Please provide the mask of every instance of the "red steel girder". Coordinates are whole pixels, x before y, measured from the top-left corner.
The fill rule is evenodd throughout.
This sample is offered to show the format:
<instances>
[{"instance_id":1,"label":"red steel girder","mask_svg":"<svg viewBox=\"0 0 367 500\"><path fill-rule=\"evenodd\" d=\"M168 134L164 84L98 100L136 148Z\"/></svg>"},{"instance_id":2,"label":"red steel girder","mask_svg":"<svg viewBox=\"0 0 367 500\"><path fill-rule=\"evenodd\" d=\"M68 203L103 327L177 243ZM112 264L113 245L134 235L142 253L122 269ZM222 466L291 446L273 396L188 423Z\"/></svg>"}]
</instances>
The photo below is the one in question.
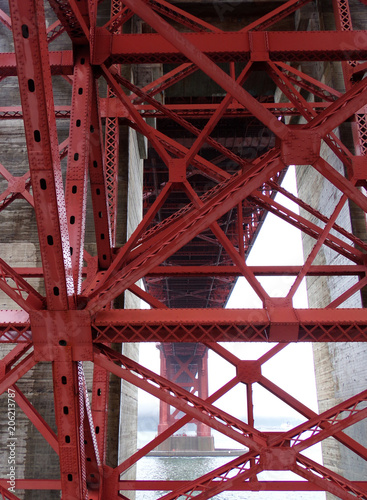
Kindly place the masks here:
<instances>
[{"instance_id":1,"label":"red steel girder","mask_svg":"<svg viewBox=\"0 0 367 500\"><path fill-rule=\"evenodd\" d=\"M353 26L349 3L344 0L333 0L334 16L336 24L338 30L347 31L353 31ZM354 141L355 151L365 156L366 152L367 137L366 134L366 112L355 114L355 119L356 123L352 130ZM342 69L344 78L345 86L347 90L354 86L353 70L359 65L354 59L346 62L342 62Z\"/></svg>"},{"instance_id":2,"label":"red steel girder","mask_svg":"<svg viewBox=\"0 0 367 500\"><path fill-rule=\"evenodd\" d=\"M62 25L70 37L74 44L85 44L89 39L89 27L88 29L89 22L88 15L88 1L86 0L76 2L75 0L49 0L50 5L54 10Z\"/></svg>"},{"instance_id":3,"label":"red steel girder","mask_svg":"<svg viewBox=\"0 0 367 500\"><path fill-rule=\"evenodd\" d=\"M198 118L209 119L219 106L219 104L166 104L164 107L168 112L172 112L179 116L188 119L193 119ZM264 108L269 110L278 117L287 116L298 116L299 112L296 107L289 103L281 103L263 102L262 105ZM168 117L170 113L164 113L158 109L158 106L144 105L139 105L138 109L141 111L142 116L147 117L154 117L158 119L162 119ZM240 118L252 116L246 108L235 103L236 104L230 104L224 113L223 117L233 117ZM331 104L322 102L309 103L311 109L318 113ZM3 118L2 112L5 118L10 117L11 110L6 108L0 108L0 118ZM119 116L124 116L124 111L117 109L116 111Z\"/></svg>"},{"instance_id":4,"label":"red steel girder","mask_svg":"<svg viewBox=\"0 0 367 500\"><path fill-rule=\"evenodd\" d=\"M167 107L161 104L150 96L139 89L133 84L128 81L128 80L113 72L113 74L118 82L138 95L144 100L152 105L156 109L160 111L163 115L172 119L194 134L199 137L203 134L201 130ZM238 156L215 140L210 135L205 138L207 143L240 165L244 166L249 165L247 161ZM219 113L224 114L227 107L232 97L228 94L226 96L210 118L211 119ZM186 155L192 163L197 155ZM246 74L250 68L250 64L249 67L244 70L243 78L245 78ZM169 137L165 139L169 141Z\"/></svg>"},{"instance_id":5,"label":"red steel girder","mask_svg":"<svg viewBox=\"0 0 367 500\"><path fill-rule=\"evenodd\" d=\"M101 342L145 341L150 342L189 342L262 341L268 342L272 323L285 331L289 328L292 332L293 341L333 342L344 341L365 341L367 333L367 313L362 309L338 309L334 310L324 309L314 309L302 310L283 307L278 311L274 310L269 313L265 310L259 309L240 310L236 309L196 309L189 310L181 309L163 309L99 312L92 324L95 340ZM278 331L273 340L278 341L282 339L282 332Z\"/></svg>"},{"instance_id":6,"label":"red steel girder","mask_svg":"<svg viewBox=\"0 0 367 500\"><path fill-rule=\"evenodd\" d=\"M282 401L308 419L305 423L289 431L280 433L275 433L269 437L268 442L270 446L275 446L289 444L292 439L294 444L298 446L297 439L305 432L311 431L315 434L317 439L317 434L324 430L335 437L339 441L363 458L367 459L367 449L345 434L340 432L337 426L341 422L337 419L345 411L350 414L348 418L355 416L362 418L360 413L364 411L363 407L357 410L357 405L364 401L366 397L366 391L359 394L319 415L275 384L262 375L261 366L287 346L287 343L280 343L271 349L257 360L242 360L219 344L211 342L206 344L207 346L236 368L237 380L249 385L257 383L263 387ZM305 436L306 440L309 436Z\"/></svg>"},{"instance_id":7,"label":"red steel girder","mask_svg":"<svg viewBox=\"0 0 367 500\"><path fill-rule=\"evenodd\" d=\"M261 309L235 310L212 309L208 310L203 309L191 310L189 315L187 310L154 309L149 311L103 311L98 313L92 323L95 340L99 342L138 342L142 341L153 342L174 342L249 341L268 341L271 322L266 311ZM294 329L294 341L331 342L362 342L366 340L367 317L363 309L347 309L335 310L325 309L295 310L283 308L278 317L274 317L275 324L286 326L291 319ZM31 325L27 314L15 311L12 318L4 313L0 327L1 334L0 342L10 343L19 342L28 342L31 338L30 329Z\"/></svg>"},{"instance_id":8,"label":"red steel girder","mask_svg":"<svg viewBox=\"0 0 367 500\"><path fill-rule=\"evenodd\" d=\"M0 175L8 182L8 186L6 190L0 195L0 212L4 209L14 200L22 197L26 200L33 206L33 196L29 193L30 187L30 176L28 172L21 177L15 177L10 174L4 166L0 164Z\"/></svg>"},{"instance_id":9,"label":"red steel girder","mask_svg":"<svg viewBox=\"0 0 367 500\"><path fill-rule=\"evenodd\" d=\"M357 83L342 96L332 103L328 108L323 111L307 125L304 128L316 129L320 135L325 135L340 125L352 115L366 105L367 101L366 91L367 85L366 78Z\"/></svg>"},{"instance_id":10,"label":"red steel girder","mask_svg":"<svg viewBox=\"0 0 367 500\"><path fill-rule=\"evenodd\" d=\"M23 309L28 312L32 309L44 309L44 298L30 285L7 264L0 258L0 288ZM12 284L9 280L9 277L12 281Z\"/></svg>"},{"instance_id":11,"label":"red steel girder","mask_svg":"<svg viewBox=\"0 0 367 500\"><path fill-rule=\"evenodd\" d=\"M97 366L94 366L93 373L93 382L92 405L91 409L95 428L98 428L98 433L96 436L97 444L101 461L104 465L106 457L107 424L108 397L109 381L109 375L106 370Z\"/></svg>"},{"instance_id":12,"label":"red steel girder","mask_svg":"<svg viewBox=\"0 0 367 500\"><path fill-rule=\"evenodd\" d=\"M141 90L146 94L147 94L151 97L164 92L167 88L171 87L180 81L194 73L198 69L195 65L191 63L187 63L181 65L166 73L156 80L151 83L147 85ZM133 102L136 104L140 104L142 100L132 95Z\"/></svg>"},{"instance_id":13,"label":"red steel girder","mask_svg":"<svg viewBox=\"0 0 367 500\"><path fill-rule=\"evenodd\" d=\"M26 353L31 347L31 343L22 344L20 343L15 346L10 352L8 352L0 362L0 375L3 376L10 370L12 365L19 361Z\"/></svg>"},{"instance_id":14,"label":"red steel girder","mask_svg":"<svg viewBox=\"0 0 367 500\"><path fill-rule=\"evenodd\" d=\"M351 32L313 31L307 32L307 46L305 42L305 32L274 32L260 31L256 33L249 33L234 32L197 34L193 33L182 33L185 42L192 44L216 62L245 61L252 59L265 61L269 59L275 61L340 61L352 59L363 61L367 59L367 51L360 43L360 32L356 31ZM103 28L96 31L96 50L93 61L96 64L104 64L109 58L114 63L126 64L131 63L183 63L190 59L184 50L173 47L164 34L114 35L109 35ZM131 5L132 9L137 13L137 5ZM143 8L138 13L143 17ZM148 7L144 6L144 12L148 12Z\"/></svg>"},{"instance_id":15,"label":"red steel girder","mask_svg":"<svg viewBox=\"0 0 367 500\"><path fill-rule=\"evenodd\" d=\"M83 421L80 412L81 407L80 394L80 388L78 388L78 373L77 362L71 360L71 347L58 347L57 360L53 362L54 398L56 423L58 430L58 439L60 463L61 486L63 494L66 498L85 498L86 492L86 477L84 447L84 438L82 432Z\"/></svg>"},{"instance_id":16,"label":"red steel girder","mask_svg":"<svg viewBox=\"0 0 367 500\"><path fill-rule=\"evenodd\" d=\"M108 180L109 172L107 166L108 160L104 155L102 137L102 125L99 112L98 91L97 81L95 79L92 84L92 90L90 120L89 180L90 180L97 248L99 269L105 269L111 264L111 255L112 237L111 230L114 226L115 220L111 213L115 214L116 204L109 210L108 201ZM109 132L109 126L107 121L106 126L106 137ZM113 181L116 182L116 176L113 176Z\"/></svg>"},{"instance_id":17,"label":"red steel girder","mask_svg":"<svg viewBox=\"0 0 367 500\"><path fill-rule=\"evenodd\" d=\"M282 194L286 197L291 200L299 206L317 219L325 223L326 224L329 220L327 217L317 210L316 210L306 203L285 189L281 186L277 185L274 181L270 181L268 184L276 191ZM346 230L337 224L334 223L332 229L334 230L344 237L351 241L354 245L366 250L367 250L366 244L362 240ZM338 273L337 269L333 269L336 274Z\"/></svg>"},{"instance_id":18,"label":"red steel girder","mask_svg":"<svg viewBox=\"0 0 367 500\"><path fill-rule=\"evenodd\" d=\"M68 239L62 181L55 119L53 109L53 96L48 56L43 3L37 0L18 1L12 0L10 6L12 14L14 42L17 61L17 70L23 111L29 162L38 228L41 252L45 278L46 294L49 308L68 308L68 298L72 293L72 281ZM21 19L29 19L29 24L22 24Z\"/></svg>"},{"instance_id":19,"label":"red steel girder","mask_svg":"<svg viewBox=\"0 0 367 500\"><path fill-rule=\"evenodd\" d=\"M105 124L106 129L105 134L105 140L104 159L103 157L105 167L104 172L104 181L106 185L106 193L108 204L108 214L107 221L109 222L111 235L110 237L112 245L116 243L117 205L118 183L117 184L118 174L119 143L120 131L118 118L113 111L111 116L107 116ZM114 106L115 102L119 102L110 86L108 86L108 95L106 102L107 110ZM106 267L102 262L102 268ZM102 132L102 127L100 127L100 132ZM108 265L110 262L110 257L108 260Z\"/></svg>"},{"instance_id":20,"label":"red steel girder","mask_svg":"<svg viewBox=\"0 0 367 500\"><path fill-rule=\"evenodd\" d=\"M175 266L158 266L152 270L146 275L149 277L163 277L176 276L180 277L197 276L209 277L212 276L220 276L229 277L242 275L240 270L236 265L227 266L223 265L217 266ZM323 276L332 275L336 276L357 275L364 275L367 269L364 265L330 265L313 265L307 273L308 276ZM249 266L249 269L257 276L295 276L301 271L301 266Z\"/></svg>"},{"instance_id":21,"label":"red steel girder","mask_svg":"<svg viewBox=\"0 0 367 500\"><path fill-rule=\"evenodd\" d=\"M188 119L198 118L209 119L220 105L215 103L209 104L165 104L164 109L168 111L165 113L159 109L159 104L151 105L147 105L139 103L136 107L144 118L153 117L159 119L167 118L171 116L171 112L175 113L178 117L182 117ZM101 109L101 119L116 118L126 118L126 110L118 99L112 103L106 98L100 98L99 102ZM275 116L297 116L300 114L296 107L290 103L284 103L270 102L264 101L261 106L271 111ZM0 120L13 120L22 119L23 115L21 106L0 106ZM252 116L247 109L237 103L233 103L228 106L223 116L233 118L240 118ZM57 119L70 119L70 105L60 106L55 105L55 115ZM331 105L329 102L310 102L309 107L317 114L324 109ZM162 91L162 88L157 91L153 87L153 91L145 94L151 96ZM135 101L143 101L143 98L135 98Z\"/></svg>"},{"instance_id":22,"label":"red steel girder","mask_svg":"<svg viewBox=\"0 0 367 500\"><path fill-rule=\"evenodd\" d=\"M327 101L332 102L342 95L340 92L327 85L322 82L320 82L314 78L288 64L280 62L275 63L282 71L287 77L287 79L297 86L298 86L304 89L323 100Z\"/></svg>"},{"instance_id":23,"label":"red steel girder","mask_svg":"<svg viewBox=\"0 0 367 500\"><path fill-rule=\"evenodd\" d=\"M33 424L39 431L54 450L57 453L59 453L59 448L58 444L57 437L51 428L47 423L36 410L33 406L20 390L17 386L14 386L15 396L15 400L18 405L23 411L29 419Z\"/></svg>"},{"instance_id":24,"label":"red steel girder","mask_svg":"<svg viewBox=\"0 0 367 500\"><path fill-rule=\"evenodd\" d=\"M86 214L87 192L87 176L89 161L90 145L91 141L84 141L90 132L90 110L92 106L92 69L89 59L89 48L79 47L75 54L75 65L73 78L72 101L70 124L67 170L65 193L66 213L68 221L70 252L75 290L75 294L81 293L81 285Z\"/></svg>"},{"instance_id":25,"label":"red steel girder","mask_svg":"<svg viewBox=\"0 0 367 500\"><path fill-rule=\"evenodd\" d=\"M233 487L228 487L226 491L240 491L238 492L248 491L261 492L266 491L270 492L279 491L289 492L306 491L323 491L323 487L306 481L274 481L258 480L256 481L245 481L238 483ZM157 480L139 480L135 481L129 480L120 480L117 487L121 490L129 490L134 489L138 491L144 490L149 491L155 491L164 490L164 487L167 487L167 481ZM170 481L170 488L178 489L182 487L187 488L190 482L184 480L180 481ZM353 481L352 484L361 489L366 488L367 482L359 481Z\"/></svg>"},{"instance_id":26,"label":"red steel girder","mask_svg":"<svg viewBox=\"0 0 367 500\"><path fill-rule=\"evenodd\" d=\"M334 472L301 455L297 455L297 465L294 472L310 482L315 484L344 500L354 500L356 497L364 500L367 498L367 492L365 488L360 488Z\"/></svg>"},{"instance_id":27,"label":"red steel girder","mask_svg":"<svg viewBox=\"0 0 367 500\"><path fill-rule=\"evenodd\" d=\"M53 51L49 52L49 67L52 75L73 75L73 55L72 51L68 50L62 51ZM17 76L17 68L16 55L13 53L0 53L0 76L4 77L9 76Z\"/></svg>"},{"instance_id":28,"label":"red steel girder","mask_svg":"<svg viewBox=\"0 0 367 500\"><path fill-rule=\"evenodd\" d=\"M37 364L35 357L33 352L28 353L17 365L10 370L5 373L0 379L0 394L1 394L10 387L14 385L21 377Z\"/></svg>"},{"instance_id":29,"label":"red steel girder","mask_svg":"<svg viewBox=\"0 0 367 500\"><path fill-rule=\"evenodd\" d=\"M293 85L293 83L299 86L298 79L294 82L273 63L269 63L267 69L268 73L277 85L295 106L303 117L310 123L317 115L315 111L309 103ZM323 138L330 148L340 159L350 171L352 160L350 152L344 146L338 137L332 131ZM289 70L292 74L293 69L288 65L283 64L281 68L289 68ZM340 98L340 93L335 94ZM298 72L298 76L302 73Z\"/></svg>"},{"instance_id":30,"label":"red steel girder","mask_svg":"<svg viewBox=\"0 0 367 500\"><path fill-rule=\"evenodd\" d=\"M28 343L31 339L31 334L29 316L25 311L17 310L11 311L7 310L2 312L1 317L1 326L0 328L3 340L10 343L20 342L24 342Z\"/></svg>"},{"instance_id":31,"label":"red steel girder","mask_svg":"<svg viewBox=\"0 0 367 500\"><path fill-rule=\"evenodd\" d=\"M11 20L9 16L1 9L0 10L0 22L10 30L12 29L11 24Z\"/></svg>"},{"instance_id":32,"label":"red steel girder","mask_svg":"<svg viewBox=\"0 0 367 500\"><path fill-rule=\"evenodd\" d=\"M269 27L288 16L299 9L303 6L308 4L310 0L289 0L273 10L242 29L242 31L259 30L264 30Z\"/></svg>"}]
</instances>

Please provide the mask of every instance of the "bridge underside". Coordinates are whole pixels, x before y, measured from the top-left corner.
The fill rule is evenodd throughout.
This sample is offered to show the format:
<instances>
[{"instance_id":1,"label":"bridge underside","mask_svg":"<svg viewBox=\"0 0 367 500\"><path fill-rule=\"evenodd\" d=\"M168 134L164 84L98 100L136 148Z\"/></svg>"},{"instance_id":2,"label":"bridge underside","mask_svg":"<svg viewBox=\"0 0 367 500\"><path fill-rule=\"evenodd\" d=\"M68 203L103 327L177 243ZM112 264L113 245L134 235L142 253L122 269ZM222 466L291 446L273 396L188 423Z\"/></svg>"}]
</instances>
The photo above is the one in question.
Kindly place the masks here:
<instances>
[{"instance_id":1,"label":"bridge underside","mask_svg":"<svg viewBox=\"0 0 367 500\"><path fill-rule=\"evenodd\" d=\"M43 0L9 0L0 11L3 34L14 39L14 52L0 52L0 86L10 81L19 89L19 102L0 107L0 117L15 158L26 148L27 160L17 168L0 164L0 173L4 180L0 202L3 224L13 217L21 203L34 207L35 266L14 266L0 258L0 288L14 305L0 313L0 341L8 351L1 361L0 392L7 394L9 412L15 402L59 457L60 478L10 476L0 479L1 498L15 500L19 490L61 490L63 500L128 498L126 491L167 491L160 499L207 499L225 491L326 491L344 500L367 499L367 481L353 481L308 458L309 448L331 437L365 463L367 448L348 434L349 429L367 418L367 389L318 414L302 402L302 394L292 396L264 375L263 364L277 356L290 342L366 342L367 309L349 307L348 299L362 293L367 282L366 243L338 218L345 207L353 206L360 212L365 226L367 176L365 107L367 103L367 31L353 30L348 0L334 0L334 25L323 32L310 14L310 1L184 3L161 0L113 0L109 17L104 0L49 0L45 16ZM122 474L191 420L233 439L244 450L242 455L194 481L125 480ZM106 456L109 374L130 383L176 409L180 416L147 445L119 464L108 465ZM195 394L115 350L116 343L156 342L174 345L200 342L234 368L234 376L211 394ZM140 143L149 142L143 182L144 217L124 245L117 245L120 159L119 133L127 127L136 133ZM259 265L249 265L246 260L268 212L289 224L312 242L303 265L274 265L265 260ZM17 385L36 365L51 364L57 433ZM298 413L301 423L296 427L267 432L257 426L253 388L260 387ZM317 208L280 185L291 164L301 173L312 172L334 189L327 214ZM295 309L293 299L305 278L322 280L328 277L340 279L338 294L318 309ZM244 297L242 309L222 309L238 277L244 277L262 306L253 310ZM242 420L215 403L240 383L247 388ZM262 342L269 345L258 359L243 359L219 342ZM264 286L263 276L293 278L288 291L281 298ZM120 309L121 297L128 290L151 306L145 311ZM341 68L345 89L324 81L325 67ZM290 471L294 480L268 482L258 475L264 471ZM23 143L11 145L11 124L24 120ZM61 81L70 88L68 104L58 104L55 88ZM21 234L14 227L14 245L28 243L21 235L29 222L16 219ZM335 257L333 265L316 260L320 250L325 250ZM84 369L88 361L94 364L93 381L87 384ZM60 139L60 123L69 123L67 138ZM3 440L11 443L12 417ZM143 72L154 67L153 77L145 81ZM93 229L86 231L91 214Z\"/></svg>"}]
</instances>

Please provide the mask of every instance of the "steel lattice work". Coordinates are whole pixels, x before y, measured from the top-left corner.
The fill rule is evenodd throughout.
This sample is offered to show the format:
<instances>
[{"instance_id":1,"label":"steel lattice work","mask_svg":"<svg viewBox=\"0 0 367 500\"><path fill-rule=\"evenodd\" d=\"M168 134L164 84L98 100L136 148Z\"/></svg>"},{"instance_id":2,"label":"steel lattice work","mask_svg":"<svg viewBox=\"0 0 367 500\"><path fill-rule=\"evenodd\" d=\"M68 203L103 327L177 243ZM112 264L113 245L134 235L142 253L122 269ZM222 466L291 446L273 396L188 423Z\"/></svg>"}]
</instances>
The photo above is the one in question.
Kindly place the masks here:
<instances>
[{"instance_id":1,"label":"steel lattice work","mask_svg":"<svg viewBox=\"0 0 367 500\"><path fill-rule=\"evenodd\" d=\"M339 215L349 203L364 216L367 209L366 119L367 91L367 31L353 30L348 1L334 1L334 27L324 31L309 19L310 0L291 0L273 3L241 2L251 7L251 15L236 19L238 30L224 30L223 11L237 9L237 3L215 2L220 23L199 14L198 2L184 3L186 11L164 0L129 0L109 2L102 0L9 0L0 11L1 28L10 41L0 54L0 84L5 95L0 108L2 134L12 139L12 123L24 123L23 143L13 145L13 164L0 164L2 225L27 204L34 215L29 221L18 220L20 235L14 227L12 244L26 245L28 235L36 252L32 266L19 266L0 258L0 289L13 306L0 312L0 338L4 354L1 363L0 388L19 407L59 457L59 479L17 476L14 488L6 477L0 479L1 498L15 500L18 490L61 490L63 500L127 498L125 491L165 490L161 499L207 499L225 491L326 491L344 500L367 499L367 481L353 481L307 458L306 450L330 437L366 462L367 448L344 431L367 417L365 390L318 414L264 376L262 366L291 342L366 342L367 312L363 307L350 308L347 300L363 291L367 282L366 243L358 232L340 223ZM245 448L247 452L194 481L125 480L122 474L191 420L225 434ZM152 395L185 415L168 424L153 441L120 463L111 466L106 459L108 428L108 382L111 373ZM116 344L133 342L201 343L235 367L235 376L212 394L198 396L113 349ZM115 243L121 224L117 208L121 199L119 167L122 135L128 128L149 143L143 183L144 217L123 245ZM246 260L267 213L272 213L300 231L311 243L303 266L248 265ZM303 423L292 429L266 433L257 428L253 407L253 387L257 384L301 415ZM336 192L329 213L323 213L306 199L286 191L280 184L289 164L323 178ZM56 433L19 386L23 378L32 376L34 366L52 365ZM337 277L341 284L338 294L320 308L294 309L293 298L304 278ZM237 277L244 276L262 303L262 309L222 309ZM247 422L217 407L216 401L240 383L247 387ZM220 342L271 342L268 352L256 360L243 360L228 351ZM294 280L286 297L274 297L262 286L261 276L291 276ZM151 310L124 310L118 300L128 290L148 303ZM344 89L326 83L321 69L328 65L343 69ZM295 481L265 481L257 476L263 471L292 471ZM213 91L207 95L182 90L197 74ZM299 206L300 213L287 208L274 197L279 192ZM150 81L139 80L139 70L148 66L158 69ZM319 262L316 255L323 248L337 257L333 263ZM93 383L83 374L86 362L94 363ZM7 94L11 85L19 96ZM90 211L93 229L86 220ZM145 281L145 291L136 284Z\"/></svg>"}]
</instances>

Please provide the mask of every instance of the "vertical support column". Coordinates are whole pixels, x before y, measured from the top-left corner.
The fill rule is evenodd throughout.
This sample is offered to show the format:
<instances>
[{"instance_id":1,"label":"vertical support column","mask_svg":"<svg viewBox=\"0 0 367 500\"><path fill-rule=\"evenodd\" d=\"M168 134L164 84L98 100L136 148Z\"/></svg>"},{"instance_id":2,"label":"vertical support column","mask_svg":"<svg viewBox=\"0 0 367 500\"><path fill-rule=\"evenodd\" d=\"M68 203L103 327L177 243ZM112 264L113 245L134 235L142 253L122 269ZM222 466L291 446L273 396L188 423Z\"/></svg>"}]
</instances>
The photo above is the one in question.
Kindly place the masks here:
<instances>
[{"instance_id":1,"label":"vertical support column","mask_svg":"<svg viewBox=\"0 0 367 500\"><path fill-rule=\"evenodd\" d=\"M106 179L109 213L110 220L112 245L114 246L116 239L116 227L117 205L117 195L118 191L117 187L118 177L118 162L119 140L119 133L118 118L107 116L106 121L105 150L105 157ZM115 98L113 91L108 87L108 100ZM107 101L107 114L109 105Z\"/></svg>"},{"instance_id":2,"label":"vertical support column","mask_svg":"<svg viewBox=\"0 0 367 500\"><path fill-rule=\"evenodd\" d=\"M78 381L77 362L72 361L71 351L71 347L66 346L58 348L58 360L53 362L54 393L56 422L58 430L59 453L62 495L63 500L85 499L87 494L86 483L85 457L83 453L84 447L84 438L81 443L82 435L81 431L83 423L80 417L80 411Z\"/></svg>"},{"instance_id":3,"label":"vertical support column","mask_svg":"<svg viewBox=\"0 0 367 500\"><path fill-rule=\"evenodd\" d=\"M12 16L12 26L17 66L17 70L22 107L29 163L42 259L48 308L55 310L63 310L69 308L69 297L73 295L74 289L71 268L69 236L66 220L64 195L57 135L51 76L43 0L11 0L9 3Z\"/></svg>"},{"instance_id":4,"label":"vertical support column","mask_svg":"<svg viewBox=\"0 0 367 500\"><path fill-rule=\"evenodd\" d=\"M110 215L107 197L106 178L106 172L104 162L104 157L102 135L102 126L99 109L98 83L95 79L92 86L91 108L90 113L90 147L89 172L93 210L98 260L99 269L106 269L110 266L112 258L111 241Z\"/></svg>"},{"instance_id":5,"label":"vertical support column","mask_svg":"<svg viewBox=\"0 0 367 500\"><path fill-rule=\"evenodd\" d=\"M199 361L198 382L198 393L199 397L205 400L208 398L208 350ZM207 437L211 436L211 432L210 428L201 422L198 422L197 427L197 436L203 436Z\"/></svg>"},{"instance_id":6,"label":"vertical support column","mask_svg":"<svg viewBox=\"0 0 367 500\"><path fill-rule=\"evenodd\" d=\"M87 175L89 160L89 152L90 142L89 138L92 85L92 70L89 59L89 47L77 47L76 52L76 61L75 61L70 124L68 160L66 186L66 202L70 244L70 253L71 257L75 290L77 296L81 291L86 211L87 189Z\"/></svg>"},{"instance_id":7,"label":"vertical support column","mask_svg":"<svg viewBox=\"0 0 367 500\"><path fill-rule=\"evenodd\" d=\"M93 373L93 381L92 404L92 413L95 427L97 443L100 456L102 463L105 463L106 455L107 431L107 412L108 400L109 380L109 376L106 370L94 364Z\"/></svg>"},{"instance_id":8,"label":"vertical support column","mask_svg":"<svg viewBox=\"0 0 367 500\"><path fill-rule=\"evenodd\" d=\"M117 206L118 182L119 154L119 123L117 117L108 117L109 102L116 97L114 92L110 86L108 86L107 93L107 110L105 134L105 158L106 180L110 222L112 246L115 246L116 240L116 228ZM111 19L122 10L123 6L121 0L111 0ZM113 33L121 33L121 27L120 27ZM115 67L120 71L120 66Z\"/></svg>"},{"instance_id":9,"label":"vertical support column","mask_svg":"<svg viewBox=\"0 0 367 500\"><path fill-rule=\"evenodd\" d=\"M170 408L168 404L161 400L160 401L159 421L158 428L158 432L159 434L166 430L169 426L169 408ZM166 357L160 348L160 373L162 377L167 378L167 364Z\"/></svg>"},{"instance_id":10,"label":"vertical support column","mask_svg":"<svg viewBox=\"0 0 367 500\"><path fill-rule=\"evenodd\" d=\"M201 344L188 344L184 347L185 344L173 344L169 347L161 343L160 350L160 362L161 360L160 372L161 376L192 394L195 394L204 401L208 399L208 349ZM211 435L210 427L194 419L193 422L196 426L196 436L188 435L185 434L171 437L169 443L160 449L168 451L176 450L177 451L210 451L214 449L214 441ZM159 423L158 430L159 434L163 433L167 428L175 424L180 418L180 414L179 410L175 409L171 412L171 406L161 400L160 405Z\"/></svg>"}]
</instances>

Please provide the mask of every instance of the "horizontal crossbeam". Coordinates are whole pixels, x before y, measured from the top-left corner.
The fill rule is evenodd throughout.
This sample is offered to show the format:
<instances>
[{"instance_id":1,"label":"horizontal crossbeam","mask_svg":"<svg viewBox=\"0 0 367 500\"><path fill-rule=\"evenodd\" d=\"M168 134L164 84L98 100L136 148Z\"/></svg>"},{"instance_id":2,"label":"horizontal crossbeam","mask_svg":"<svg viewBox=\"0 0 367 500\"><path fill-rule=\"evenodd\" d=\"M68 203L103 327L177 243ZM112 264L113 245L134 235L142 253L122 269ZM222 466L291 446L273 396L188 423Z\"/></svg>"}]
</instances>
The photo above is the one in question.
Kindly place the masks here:
<instances>
[{"instance_id":1,"label":"horizontal crossbeam","mask_svg":"<svg viewBox=\"0 0 367 500\"><path fill-rule=\"evenodd\" d=\"M232 488L228 488L228 491L309 491L323 491L323 489L315 484L305 481L259 481L253 482L246 481L237 484ZM163 490L166 488L173 489L183 488L190 483L187 481L174 481L144 480L136 481L120 480L118 484L119 490L129 490L134 489L138 491L144 490L149 491L154 491ZM352 484L358 488L367 488L367 481L356 481Z\"/></svg>"},{"instance_id":2,"label":"horizontal crossbeam","mask_svg":"<svg viewBox=\"0 0 367 500\"><path fill-rule=\"evenodd\" d=\"M359 31L327 32L323 31L307 32L307 45L305 41L305 32L266 32L252 33L233 32L217 33L206 33L204 38L201 34L191 33L183 33L184 38L216 62L244 61L255 57L259 60L290 61L328 61L363 60L367 59L367 49L360 44L360 35ZM114 63L124 64L129 63L180 63L187 62L187 58L160 34L110 35L101 29L96 32L96 52L94 56L94 64L102 64L109 60Z\"/></svg>"},{"instance_id":3,"label":"horizontal crossbeam","mask_svg":"<svg viewBox=\"0 0 367 500\"><path fill-rule=\"evenodd\" d=\"M268 311L264 309L172 309L111 311L98 313L93 323L94 334L97 341L102 342L208 342L241 341L246 342L273 341L282 341L283 331L292 331L290 340L305 342L350 342L367 340L367 311L363 309L341 309L333 310L311 309L305 310L281 308ZM273 327L277 327L278 333L273 334Z\"/></svg>"},{"instance_id":4,"label":"horizontal crossbeam","mask_svg":"<svg viewBox=\"0 0 367 500\"><path fill-rule=\"evenodd\" d=\"M367 340L367 311L363 309L295 309L280 307L271 309L189 309L114 310L98 312L91 323L94 341L101 342L221 342L227 341L237 342L248 342L269 341L271 329L275 326L284 330L292 330L290 341L307 342L363 342ZM26 313L19 311L8 311L2 317L0 323L0 343L28 342L31 340L31 324ZM277 337L280 333L271 337L271 342L283 340Z\"/></svg>"}]
</instances>

